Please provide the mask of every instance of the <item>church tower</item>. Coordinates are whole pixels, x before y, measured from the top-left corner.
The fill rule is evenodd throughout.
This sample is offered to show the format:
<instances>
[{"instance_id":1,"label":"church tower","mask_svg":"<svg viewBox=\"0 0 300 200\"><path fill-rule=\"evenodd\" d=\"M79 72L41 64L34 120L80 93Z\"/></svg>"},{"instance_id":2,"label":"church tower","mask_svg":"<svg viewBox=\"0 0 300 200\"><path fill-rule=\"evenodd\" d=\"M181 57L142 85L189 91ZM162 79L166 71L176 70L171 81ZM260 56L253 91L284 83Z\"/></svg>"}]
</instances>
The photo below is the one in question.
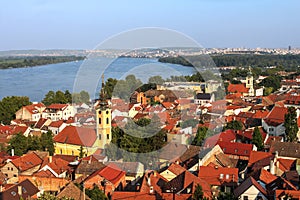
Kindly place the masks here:
<instances>
[{"instance_id":1,"label":"church tower","mask_svg":"<svg viewBox=\"0 0 300 200\"><path fill-rule=\"evenodd\" d=\"M249 66L249 71L246 78L246 88L249 88L249 93L248 91L249 96L255 96L253 81L254 77L253 79L252 69L251 71L251 66Z\"/></svg>"},{"instance_id":2,"label":"church tower","mask_svg":"<svg viewBox=\"0 0 300 200\"><path fill-rule=\"evenodd\" d=\"M104 73L102 76L102 86L100 94L100 101L99 105L96 110L97 131L98 141L98 147L102 149L104 149L105 145L110 143L112 139L111 128L111 109L110 109L106 100L104 88Z\"/></svg>"}]
</instances>

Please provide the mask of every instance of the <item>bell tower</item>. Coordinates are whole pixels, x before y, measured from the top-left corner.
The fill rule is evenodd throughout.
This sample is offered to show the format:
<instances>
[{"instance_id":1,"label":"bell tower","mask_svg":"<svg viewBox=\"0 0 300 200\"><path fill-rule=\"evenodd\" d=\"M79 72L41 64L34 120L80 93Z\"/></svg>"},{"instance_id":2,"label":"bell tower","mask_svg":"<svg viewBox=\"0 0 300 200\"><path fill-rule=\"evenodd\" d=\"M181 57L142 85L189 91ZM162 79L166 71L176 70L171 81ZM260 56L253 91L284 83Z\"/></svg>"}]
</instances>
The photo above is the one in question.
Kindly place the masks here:
<instances>
[{"instance_id":1,"label":"bell tower","mask_svg":"<svg viewBox=\"0 0 300 200\"><path fill-rule=\"evenodd\" d=\"M102 149L104 149L105 145L110 143L112 138L111 129L111 110L106 100L104 88L104 73L102 76L102 86L100 94L100 102L96 110L97 131L98 141L98 147Z\"/></svg>"},{"instance_id":2,"label":"bell tower","mask_svg":"<svg viewBox=\"0 0 300 200\"><path fill-rule=\"evenodd\" d=\"M246 88L250 88L249 89L248 95L251 96L255 96L253 81L254 78L253 77L251 66L249 66L249 71L246 78Z\"/></svg>"}]
</instances>

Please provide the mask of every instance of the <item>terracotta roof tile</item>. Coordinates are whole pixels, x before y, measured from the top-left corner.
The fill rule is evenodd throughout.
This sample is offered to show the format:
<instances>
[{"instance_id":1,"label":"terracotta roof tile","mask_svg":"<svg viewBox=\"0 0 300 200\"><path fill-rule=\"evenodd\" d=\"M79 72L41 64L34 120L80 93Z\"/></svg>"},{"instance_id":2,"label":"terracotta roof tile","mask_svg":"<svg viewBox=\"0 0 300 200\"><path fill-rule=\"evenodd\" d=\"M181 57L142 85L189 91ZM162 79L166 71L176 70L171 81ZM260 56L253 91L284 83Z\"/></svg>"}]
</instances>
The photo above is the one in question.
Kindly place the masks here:
<instances>
[{"instance_id":1,"label":"terracotta roof tile","mask_svg":"<svg viewBox=\"0 0 300 200\"><path fill-rule=\"evenodd\" d=\"M207 166L200 166L198 176L209 183L210 185L219 186L226 182L227 183L233 182L233 183L237 184L238 180L238 168L232 168L213 166L215 167Z\"/></svg>"},{"instance_id":2,"label":"terracotta roof tile","mask_svg":"<svg viewBox=\"0 0 300 200\"><path fill-rule=\"evenodd\" d=\"M273 155L269 152L256 151L252 151L251 150L249 159L248 164L248 166L250 166L257 162L258 161L272 156Z\"/></svg>"},{"instance_id":3,"label":"terracotta roof tile","mask_svg":"<svg viewBox=\"0 0 300 200\"><path fill-rule=\"evenodd\" d=\"M252 151L253 147L253 145L252 144L248 144L233 142L227 142L219 141L217 144L219 145L225 154L235 155L244 156L250 156L250 152Z\"/></svg>"},{"instance_id":4,"label":"terracotta roof tile","mask_svg":"<svg viewBox=\"0 0 300 200\"><path fill-rule=\"evenodd\" d=\"M233 93L248 93L249 89L244 86L246 85L242 84L229 84L228 89L227 88L228 92Z\"/></svg>"},{"instance_id":5,"label":"terracotta roof tile","mask_svg":"<svg viewBox=\"0 0 300 200\"><path fill-rule=\"evenodd\" d=\"M109 164L109 165L102 168L95 172L86 179L85 181L89 180L95 176L99 176L103 177L107 180L114 184L116 184L124 175L125 177L126 172L125 172L120 169L115 165L113 164Z\"/></svg>"},{"instance_id":6,"label":"terracotta roof tile","mask_svg":"<svg viewBox=\"0 0 300 200\"><path fill-rule=\"evenodd\" d=\"M53 138L55 142L60 143L72 144L76 145L85 146L91 147L95 142L95 141L97 138L95 130L93 129L88 128L71 126L68 126L65 128Z\"/></svg>"},{"instance_id":7,"label":"terracotta roof tile","mask_svg":"<svg viewBox=\"0 0 300 200\"><path fill-rule=\"evenodd\" d=\"M42 160L43 161L39 156L34 153L30 153L18 158L11 161L20 171L25 171L32 168L42 164Z\"/></svg>"}]
</instances>

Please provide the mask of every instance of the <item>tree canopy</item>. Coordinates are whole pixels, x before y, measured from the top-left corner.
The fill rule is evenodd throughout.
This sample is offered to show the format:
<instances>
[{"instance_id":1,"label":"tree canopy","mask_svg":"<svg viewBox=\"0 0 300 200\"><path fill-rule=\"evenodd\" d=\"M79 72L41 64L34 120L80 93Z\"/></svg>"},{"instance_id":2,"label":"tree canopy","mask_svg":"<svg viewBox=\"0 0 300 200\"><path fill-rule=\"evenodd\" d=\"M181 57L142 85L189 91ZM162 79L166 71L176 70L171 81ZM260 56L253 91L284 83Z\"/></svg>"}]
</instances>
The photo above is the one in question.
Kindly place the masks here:
<instances>
[{"instance_id":1,"label":"tree canopy","mask_svg":"<svg viewBox=\"0 0 300 200\"><path fill-rule=\"evenodd\" d=\"M11 120L15 119L15 113L23 106L25 106L31 104L28 97L22 96L9 96L11 97L6 97L1 100L0 103L0 123L6 124L10 124Z\"/></svg>"},{"instance_id":2,"label":"tree canopy","mask_svg":"<svg viewBox=\"0 0 300 200\"><path fill-rule=\"evenodd\" d=\"M261 132L260 132L258 127L255 127L252 138L252 143L257 147L259 151L263 150L264 147L263 140Z\"/></svg>"},{"instance_id":3,"label":"tree canopy","mask_svg":"<svg viewBox=\"0 0 300 200\"><path fill-rule=\"evenodd\" d=\"M23 134L19 133L15 135L11 138L9 142L9 147L8 145L7 150L10 154L12 149L14 149L15 154L21 156L24 154L26 154L29 150L33 150L48 151L50 155L53 155L54 151L55 151L54 146L53 135L51 131L46 132L48 133L42 133L41 137L34 136L30 136L26 137Z\"/></svg>"},{"instance_id":4,"label":"tree canopy","mask_svg":"<svg viewBox=\"0 0 300 200\"><path fill-rule=\"evenodd\" d=\"M298 138L297 137L298 130L297 119L297 115L295 107L289 107L288 109L288 113L286 114L285 115L284 128L285 126L286 141L291 142L296 142Z\"/></svg>"},{"instance_id":5,"label":"tree canopy","mask_svg":"<svg viewBox=\"0 0 300 200\"><path fill-rule=\"evenodd\" d=\"M75 93L71 94L68 89L64 92L63 92L59 90L55 92L54 91L50 91L47 93L42 101L46 106L57 103L61 104L72 103L88 103L90 102L90 98L89 93L85 91L81 91L80 93Z\"/></svg>"}]
</instances>

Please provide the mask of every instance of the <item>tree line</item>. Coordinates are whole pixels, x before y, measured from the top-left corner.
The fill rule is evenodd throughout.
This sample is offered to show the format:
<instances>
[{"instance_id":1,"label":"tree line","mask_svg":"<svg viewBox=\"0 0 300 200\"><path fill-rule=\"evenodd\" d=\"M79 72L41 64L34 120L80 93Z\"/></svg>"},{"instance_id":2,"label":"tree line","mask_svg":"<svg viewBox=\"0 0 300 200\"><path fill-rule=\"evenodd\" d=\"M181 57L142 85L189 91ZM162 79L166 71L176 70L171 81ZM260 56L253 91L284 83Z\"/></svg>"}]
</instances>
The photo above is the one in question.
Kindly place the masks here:
<instances>
[{"instance_id":1,"label":"tree line","mask_svg":"<svg viewBox=\"0 0 300 200\"><path fill-rule=\"evenodd\" d=\"M19 57L4 57L0 58L0 69L15 68L29 67L42 65L60 63L65 62L69 62L78 60L82 60L86 57L80 56L35 56L25 57L21 57L17 56Z\"/></svg>"},{"instance_id":2,"label":"tree line","mask_svg":"<svg viewBox=\"0 0 300 200\"><path fill-rule=\"evenodd\" d=\"M12 149L14 149L15 155L21 156L31 150L35 151L36 150L44 151L48 151L50 155L53 155L54 151L55 151L53 137L53 132L49 131L45 133L42 133L40 137L36 136L29 136L27 137L20 133L19 133L15 135L10 139L9 144L7 147L7 152L11 154Z\"/></svg>"},{"instance_id":3,"label":"tree line","mask_svg":"<svg viewBox=\"0 0 300 200\"><path fill-rule=\"evenodd\" d=\"M69 90L67 90L64 92L63 92L59 90L55 92L51 90L47 93L42 101L46 106L56 103L62 104L71 103L84 103L88 104L90 101L90 97L89 93L85 91L81 91L80 93L73 93L71 94Z\"/></svg>"},{"instance_id":4,"label":"tree line","mask_svg":"<svg viewBox=\"0 0 300 200\"><path fill-rule=\"evenodd\" d=\"M212 56L205 55L193 56L189 56L181 57L183 56L173 57L165 57L159 58L159 62L167 63L178 64L186 66L196 66L194 65L203 66L212 66L216 65L217 67L230 66L238 66L236 67L250 66L262 68L273 66L289 68L289 69L293 68L297 68L300 64L300 55L294 55L290 54L282 55L276 55L272 54L266 55L241 54L240 54L228 54L224 55L210 55Z\"/></svg>"}]
</instances>

